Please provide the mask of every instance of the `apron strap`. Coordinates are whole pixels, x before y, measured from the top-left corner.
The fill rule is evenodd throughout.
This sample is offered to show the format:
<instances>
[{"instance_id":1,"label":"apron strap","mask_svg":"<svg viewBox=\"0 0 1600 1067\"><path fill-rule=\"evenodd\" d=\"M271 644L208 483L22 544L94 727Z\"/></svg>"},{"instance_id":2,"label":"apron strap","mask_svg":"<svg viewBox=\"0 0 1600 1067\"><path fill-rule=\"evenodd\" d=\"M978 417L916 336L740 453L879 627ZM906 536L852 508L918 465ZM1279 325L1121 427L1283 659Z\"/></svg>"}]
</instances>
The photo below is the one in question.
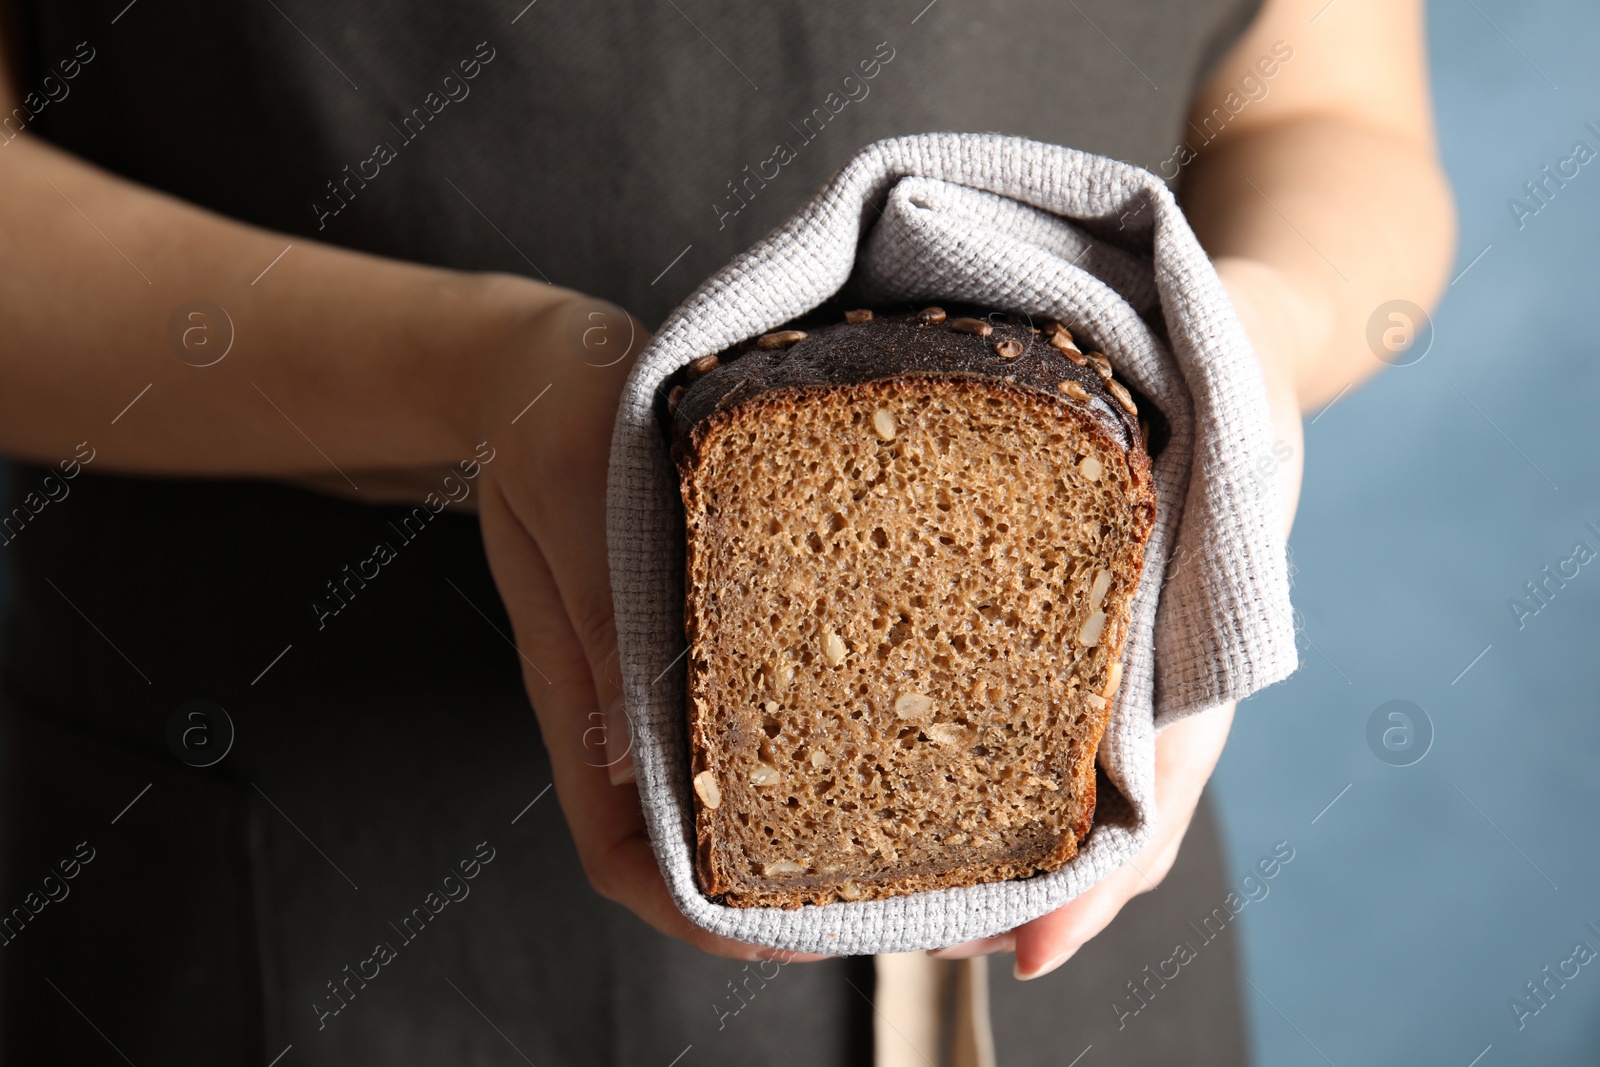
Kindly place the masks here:
<instances>
[{"instance_id":1,"label":"apron strap","mask_svg":"<svg viewBox=\"0 0 1600 1067\"><path fill-rule=\"evenodd\" d=\"M989 1010L987 957L942 961L921 952L880 954L874 957L876 986L874 998L874 1067L996 1067Z\"/></svg>"}]
</instances>

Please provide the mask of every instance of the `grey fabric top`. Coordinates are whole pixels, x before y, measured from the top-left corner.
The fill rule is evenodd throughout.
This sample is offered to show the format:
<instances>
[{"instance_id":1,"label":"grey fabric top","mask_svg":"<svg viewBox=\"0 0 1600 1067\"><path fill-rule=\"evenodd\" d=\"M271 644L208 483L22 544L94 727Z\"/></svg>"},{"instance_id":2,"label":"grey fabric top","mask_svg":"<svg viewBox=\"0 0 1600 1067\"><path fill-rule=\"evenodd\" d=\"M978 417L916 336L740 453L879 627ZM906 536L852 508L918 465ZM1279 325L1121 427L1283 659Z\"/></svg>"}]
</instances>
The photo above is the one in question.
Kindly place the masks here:
<instances>
[{"instance_id":1,"label":"grey fabric top","mask_svg":"<svg viewBox=\"0 0 1600 1067\"><path fill-rule=\"evenodd\" d=\"M605 3L385 0L218 3L213 0L139 0L85 0L68 4L13 0L21 19L16 70L23 89L68 94L44 105L26 127L109 169L241 220L378 254L469 270L503 270L553 282L623 306L653 330L698 282L779 223L862 146L885 137L937 129L998 131L1091 150L1156 169L1197 133L1184 123L1194 85L1258 7L1260 0L961 0L853 0L847 3L740 3L733 0L609 0ZM73 80L42 85L81 42L94 52ZM381 142L396 154L379 168L365 164Z\"/></svg>"},{"instance_id":2,"label":"grey fabric top","mask_svg":"<svg viewBox=\"0 0 1600 1067\"><path fill-rule=\"evenodd\" d=\"M1253 478L1255 460L1272 454L1267 396L1246 337L1212 268L1166 186L1151 173L1104 157L995 134L927 134L878 142L865 149L793 217L711 278L668 318L628 378L615 426L608 489L607 532L625 696L634 732L637 775L652 842L675 902L693 922L722 935L796 951L854 953L911 951L998 933L1052 910L1098 881L1140 849L1151 831L1155 729L1188 713L1247 695L1288 676L1298 665L1277 486ZM1124 670L1099 762L1116 791L1101 796L1094 827L1076 859L1059 870L1024 880L795 909L726 907L711 902L697 887L685 732L684 539L676 483L652 404L666 375L690 360L781 324L835 294L852 275L864 301L951 298L1080 323L1118 370L1166 414L1173 436L1153 465L1160 508L1133 606Z\"/></svg>"}]
</instances>

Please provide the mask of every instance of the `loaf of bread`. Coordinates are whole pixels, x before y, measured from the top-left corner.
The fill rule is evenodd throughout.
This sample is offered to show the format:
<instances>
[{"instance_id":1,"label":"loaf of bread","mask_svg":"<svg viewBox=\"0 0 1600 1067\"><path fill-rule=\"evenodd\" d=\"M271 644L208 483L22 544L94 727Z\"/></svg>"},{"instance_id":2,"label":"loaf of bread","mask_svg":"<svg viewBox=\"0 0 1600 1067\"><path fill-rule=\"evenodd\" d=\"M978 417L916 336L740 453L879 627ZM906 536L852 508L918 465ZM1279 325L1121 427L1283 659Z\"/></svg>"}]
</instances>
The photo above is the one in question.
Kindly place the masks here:
<instances>
[{"instance_id":1,"label":"loaf of bread","mask_svg":"<svg viewBox=\"0 0 1600 1067\"><path fill-rule=\"evenodd\" d=\"M1032 876L1068 862L1091 827L1096 797L1095 757L1119 682L1128 614L1156 509L1148 453L1165 424L1119 381L1103 355L1081 351L1063 325L977 309L931 307L907 312L822 310L781 330L695 361L671 382L663 406L686 522L687 720L701 889L725 905L797 907Z\"/></svg>"}]
</instances>

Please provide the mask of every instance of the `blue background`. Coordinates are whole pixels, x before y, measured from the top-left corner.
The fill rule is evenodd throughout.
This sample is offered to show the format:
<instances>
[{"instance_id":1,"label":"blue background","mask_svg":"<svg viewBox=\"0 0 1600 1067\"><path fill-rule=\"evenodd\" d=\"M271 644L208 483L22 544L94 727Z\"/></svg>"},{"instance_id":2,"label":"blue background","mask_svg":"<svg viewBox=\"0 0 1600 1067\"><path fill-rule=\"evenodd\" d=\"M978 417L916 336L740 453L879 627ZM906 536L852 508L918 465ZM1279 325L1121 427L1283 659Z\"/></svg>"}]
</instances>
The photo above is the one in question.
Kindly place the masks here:
<instances>
[{"instance_id":1,"label":"blue background","mask_svg":"<svg viewBox=\"0 0 1600 1067\"><path fill-rule=\"evenodd\" d=\"M1462 232L1453 278L1489 248L1455 283L1434 316L1434 345L1424 358L1348 393L1307 426L1305 487L1292 541L1303 667L1292 679L1243 704L1215 782L1236 879L1277 840L1291 841L1297 856L1241 915L1251 1029L1261 1065L1468 1064L1492 1045L1478 1065L1600 1063L1600 959L1588 965L1521 1028L1507 1001L1585 942L1600 951L1600 892L1600 558L1586 566L1521 628L1506 603L1583 541L1600 553L1600 475L1597 465L1596 256L1600 243L1600 159L1588 165L1520 229L1506 202L1583 140L1600 150L1585 121L1600 123L1600 7L1570 1L1452 0L1429 11L1433 78L1444 157L1457 194ZM1417 703L1434 726L1433 746L1419 763L1398 769L1376 759L1366 740L1367 718L1393 698Z\"/></svg>"},{"instance_id":2,"label":"blue background","mask_svg":"<svg viewBox=\"0 0 1600 1067\"><path fill-rule=\"evenodd\" d=\"M1600 959L1587 966L1521 1027L1508 1002L1584 942L1600 950L1600 856L1600 559L1585 567L1520 628L1506 603L1583 541L1600 553L1600 492L1594 314L1600 227L1600 159L1588 166L1520 229L1506 202L1583 140L1600 150L1585 121L1600 123L1600 9L1571 1L1453 0L1429 11L1433 75L1443 151L1461 210L1460 252L1426 357L1347 394L1307 426L1305 487L1293 538L1303 668L1292 679L1243 704L1214 783L1236 881L1278 841L1290 841L1296 856L1240 917L1253 1041L1259 1064L1412 1065L1593 1064L1600 1060ZM1435 734L1425 757L1407 768L1380 762L1367 742L1368 717L1395 698L1421 706Z\"/></svg>"}]
</instances>

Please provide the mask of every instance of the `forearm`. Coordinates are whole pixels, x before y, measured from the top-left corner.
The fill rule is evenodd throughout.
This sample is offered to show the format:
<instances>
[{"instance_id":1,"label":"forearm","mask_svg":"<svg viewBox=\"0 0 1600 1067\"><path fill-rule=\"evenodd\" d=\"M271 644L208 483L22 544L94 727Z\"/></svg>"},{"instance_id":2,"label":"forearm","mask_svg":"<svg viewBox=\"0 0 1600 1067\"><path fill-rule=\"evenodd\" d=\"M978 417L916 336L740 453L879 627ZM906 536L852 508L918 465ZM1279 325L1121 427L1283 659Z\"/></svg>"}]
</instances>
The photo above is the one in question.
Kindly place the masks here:
<instances>
[{"instance_id":1,"label":"forearm","mask_svg":"<svg viewBox=\"0 0 1600 1067\"><path fill-rule=\"evenodd\" d=\"M1449 187L1428 145L1342 117L1306 115L1255 129L1202 151L1184 180L1183 201L1197 234L1231 288L1249 289L1256 298L1248 314L1258 319L1252 330L1269 330L1281 343L1272 348L1287 365L1274 369L1288 378L1301 408L1319 406L1384 366L1368 344L1368 321L1379 305L1401 298L1429 308L1443 289L1454 246L1454 216Z\"/></svg>"},{"instance_id":2,"label":"forearm","mask_svg":"<svg viewBox=\"0 0 1600 1067\"><path fill-rule=\"evenodd\" d=\"M473 452L475 414L463 400L475 393L481 361L473 355L491 333L509 332L509 319L533 317L568 293L535 283L435 269L360 254L247 226L115 177L26 134L6 145L0 158L0 257L13 266L0 283L0 315L9 337L0 351L0 453L47 462L72 455L77 441L92 440L97 468L180 474L276 475L447 464ZM227 314L181 321L180 307L208 300Z\"/></svg>"}]
</instances>

